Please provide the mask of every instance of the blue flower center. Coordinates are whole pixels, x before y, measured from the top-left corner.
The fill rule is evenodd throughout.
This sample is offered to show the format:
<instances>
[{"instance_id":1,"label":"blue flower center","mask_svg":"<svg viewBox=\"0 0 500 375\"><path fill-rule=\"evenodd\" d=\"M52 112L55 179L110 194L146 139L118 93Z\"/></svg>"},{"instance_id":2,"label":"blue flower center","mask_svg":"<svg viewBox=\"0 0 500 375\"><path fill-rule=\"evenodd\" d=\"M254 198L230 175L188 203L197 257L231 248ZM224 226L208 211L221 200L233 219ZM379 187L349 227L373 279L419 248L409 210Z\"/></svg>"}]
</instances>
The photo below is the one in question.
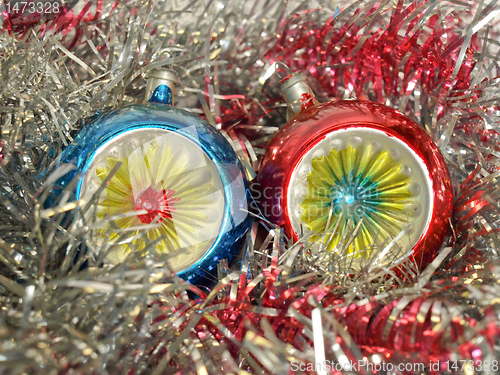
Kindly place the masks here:
<instances>
[{"instance_id":1,"label":"blue flower center","mask_svg":"<svg viewBox=\"0 0 500 375\"><path fill-rule=\"evenodd\" d=\"M356 201L356 199L353 195L349 194L348 194L343 197L343 198L345 202L347 205L351 205L355 203Z\"/></svg>"},{"instance_id":2,"label":"blue flower center","mask_svg":"<svg viewBox=\"0 0 500 375\"><path fill-rule=\"evenodd\" d=\"M366 214L365 209L372 211L374 207L372 206L380 203L380 198L376 188L376 184L367 179L360 181L354 178L349 179L344 179L330 188L330 198L333 203L335 213L339 215L342 211L344 217L351 217L356 221Z\"/></svg>"}]
</instances>

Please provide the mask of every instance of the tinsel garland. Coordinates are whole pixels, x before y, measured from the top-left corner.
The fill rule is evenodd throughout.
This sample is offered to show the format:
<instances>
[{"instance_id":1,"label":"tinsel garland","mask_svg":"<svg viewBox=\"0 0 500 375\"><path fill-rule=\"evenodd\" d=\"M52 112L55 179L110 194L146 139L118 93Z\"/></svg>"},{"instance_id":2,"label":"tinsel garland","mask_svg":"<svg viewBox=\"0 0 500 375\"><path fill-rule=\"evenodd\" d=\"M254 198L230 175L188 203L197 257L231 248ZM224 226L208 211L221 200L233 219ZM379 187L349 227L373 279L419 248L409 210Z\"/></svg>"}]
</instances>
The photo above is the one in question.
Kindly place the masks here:
<instances>
[{"instance_id":1,"label":"tinsel garland","mask_svg":"<svg viewBox=\"0 0 500 375\"><path fill-rule=\"evenodd\" d=\"M370 373L366 366L361 369L348 364L394 364L388 373L471 373L461 360L474 360L475 373L498 373L500 316L499 211L500 141L499 137L500 81L499 6L495 2L354 0L342 2L193 1L189 3L99 0L95 3L68 4L60 15L25 18L3 12L0 42L0 131L0 371L9 374L40 373L178 374L315 373L309 365L326 358L347 373ZM199 114L230 136L253 177L265 145L286 121L276 88L275 63L280 61L305 72L319 99L369 99L397 108L423 126L442 150L452 175L455 192L454 231L434 262L420 273L411 264L401 263L399 272L375 267L348 276L339 271L332 253L323 251L311 256L308 236L293 244L255 212L256 220L240 262L231 268L222 262L218 268L219 279L206 288L191 286L172 273L166 255L137 253L116 267L102 265L100 254L107 249L96 247L94 222L80 227L70 226L71 218L83 218L70 199L71 191L54 198L50 187L68 170L53 168L58 155L94 114L141 99L145 72L160 65L176 68L181 78L178 105ZM423 368L398 366L423 363Z\"/></svg>"}]
</instances>

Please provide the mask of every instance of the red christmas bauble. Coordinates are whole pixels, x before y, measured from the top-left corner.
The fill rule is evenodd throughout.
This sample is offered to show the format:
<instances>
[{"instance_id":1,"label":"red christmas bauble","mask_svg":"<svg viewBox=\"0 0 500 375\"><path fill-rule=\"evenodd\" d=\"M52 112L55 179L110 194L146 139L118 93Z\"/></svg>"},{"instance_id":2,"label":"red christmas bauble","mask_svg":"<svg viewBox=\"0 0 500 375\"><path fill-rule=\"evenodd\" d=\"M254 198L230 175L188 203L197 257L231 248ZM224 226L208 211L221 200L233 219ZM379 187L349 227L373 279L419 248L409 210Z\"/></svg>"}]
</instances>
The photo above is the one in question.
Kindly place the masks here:
<instances>
[{"instance_id":1,"label":"red christmas bauble","mask_svg":"<svg viewBox=\"0 0 500 375\"><path fill-rule=\"evenodd\" d=\"M430 263L442 245L448 231L453 208L453 196L449 172L440 151L430 137L420 126L398 111L380 104L364 101L337 101L313 106L303 105L303 110L280 130L268 146L261 162L258 182L260 189L260 209L269 220L285 229L286 234L296 240L304 233L312 231L317 244L336 252L345 260L346 269L355 270L372 263L388 266L410 254L420 268Z\"/></svg>"}]
</instances>

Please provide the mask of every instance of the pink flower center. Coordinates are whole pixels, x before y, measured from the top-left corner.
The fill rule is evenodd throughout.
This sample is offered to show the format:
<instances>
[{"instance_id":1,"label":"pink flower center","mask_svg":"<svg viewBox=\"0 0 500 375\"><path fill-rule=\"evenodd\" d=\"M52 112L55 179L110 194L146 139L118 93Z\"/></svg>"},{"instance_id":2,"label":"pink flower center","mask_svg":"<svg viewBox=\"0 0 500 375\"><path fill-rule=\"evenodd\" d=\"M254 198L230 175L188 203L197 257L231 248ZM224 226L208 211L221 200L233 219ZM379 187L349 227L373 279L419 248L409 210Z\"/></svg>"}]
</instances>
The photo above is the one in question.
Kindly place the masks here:
<instances>
[{"instance_id":1,"label":"pink flower center","mask_svg":"<svg viewBox=\"0 0 500 375\"><path fill-rule=\"evenodd\" d=\"M176 210L173 205L181 199L179 198L172 198L176 191L169 189L167 192L165 189L161 190L156 190L149 186L137 199L135 203L137 211L142 210L147 210L146 214L137 215L142 223L150 224L156 217L159 223L165 218L172 219L171 213Z\"/></svg>"}]
</instances>

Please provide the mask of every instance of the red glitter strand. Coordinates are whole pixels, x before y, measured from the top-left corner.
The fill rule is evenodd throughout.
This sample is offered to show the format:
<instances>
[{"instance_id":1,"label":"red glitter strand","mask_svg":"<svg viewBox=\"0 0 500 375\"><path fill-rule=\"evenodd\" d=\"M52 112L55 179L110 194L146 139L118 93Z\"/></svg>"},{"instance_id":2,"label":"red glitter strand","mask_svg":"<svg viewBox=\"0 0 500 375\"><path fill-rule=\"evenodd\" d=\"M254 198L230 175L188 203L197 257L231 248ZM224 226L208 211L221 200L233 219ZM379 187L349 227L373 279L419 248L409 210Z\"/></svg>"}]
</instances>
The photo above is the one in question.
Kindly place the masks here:
<instances>
[{"instance_id":1,"label":"red glitter strand","mask_svg":"<svg viewBox=\"0 0 500 375\"><path fill-rule=\"evenodd\" d=\"M401 98L409 95L418 87L426 88L421 91L422 99L428 101L449 97L460 97L469 90L471 82L471 73L474 68L473 54L479 48L475 34L472 39L470 47L465 50L465 57L457 73L453 70L459 56L463 41L460 36L455 34L456 27L443 27L438 22L438 15L425 20L425 7L430 1L425 0L412 3L404 8L402 0L393 8L385 12L392 12L391 20L387 28L364 32L363 28L368 26L369 16L379 11L379 3L362 16L367 21L360 21L362 11L358 9L348 22L338 29L334 29L335 19L331 18L323 25L315 26L303 21L305 14L297 15L289 19L284 31L275 47L265 55L272 62L284 62L293 70L304 71L314 82L314 88L318 95L336 98L347 97L374 101L399 107ZM452 101L447 100L437 109L440 117L451 110ZM411 102L408 103L404 113L419 116ZM446 20L448 24L460 23L450 15ZM475 100L476 95L459 100ZM401 33L404 24L406 33ZM449 42L444 45L445 38Z\"/></svg>"},{"instance_id":2,"label":"red glitter strand","mask_svg":"<svg viewBox=\"0 0 500 375\"><path fill-rule=\"evenodd\" d=\"M464 311L452 318L448 325L439 325L459 304L452 302L443 302L440 298L428 296L404 299L396 299L386 304L378 302L370 302L365 304L353 303L347 305L343 296L336 294L334 288L318 284L308 286L304 296L299 297L300 288L292 287L277 293L265 293L261 301L267 312L260 311L250 302L254 298L248 295L248 288L253 289L255 284L240 278L235 284L239 284L236 295L229 294L221 299L211 302L219 308L210 314L218 323L211 319L202 319L196 327L196 331L201 332L208 328L213 335L223 341L228 332L221 331L219 323L241 341L250 330L255 330L260 335L266 336L262 320L268 321L277 337L284 343L292 344L297 350L305 350L313 345L313 341L304 335L304 323L294 318L294 314L301 314L311 320L311 311L320 300L323 308L330 308L331 316L344 325L350 335L366 354L380 353L387 358L405 355L417 362L431 362L449 360L453 350L459 350L464 358L484 359L482 352L477 346L466 341L464 325L475 327L478 323ZM271 267L260 281L269 289L275 290L276 274L280 272L279 268ZM491 346L500 329L493 323L477 330L490 341ZM349 346L340 335L336 340L349 355L349 359L354 361L354 354L350 352ZM420 353L416 358L413 353Z\"/></svg>"},{"instance_id":3,"label":"red glitter strand","mask_svg":"<svg viewBox=\"0 0 500 375\"><path fill-rule=\"evenodd\" d=\"M436 15L427 18L426 8L432 1L423 0L405 5L401 0L393 7L383 11L379 2L370 9L357 9L349 19L344 16L342 24L338 24L337 18L333 16L324 24L312 22L309 16L312 10L303 11L288 18L281 34L276 35L277 42L264 56L268 63L283 62L294 71L302 71L306 74L313 89L321 102L333 98L370 100L397 108L426 128L433 139L438 140L442 129L431 128L429 117L434 117L439 121L452 114L457 103L475 103L480 96L480 91L471 89L473 71L476 65L473 55L481 49L481 42L474 33L459 65L455 68L461 57L463 38L457 30L466 26L464 18L449 14L443 19ZM220 109L223 128L257 123L273 112L278 102L267 87L262 93L270 96L268 101L262 100L261 106L249 101L234 101ZM373 26L372 17L389 16L391 20L379 28ZM241 129L249 140L260 139L263 133L256 134Z\"/></svg>"}]
</instances>

